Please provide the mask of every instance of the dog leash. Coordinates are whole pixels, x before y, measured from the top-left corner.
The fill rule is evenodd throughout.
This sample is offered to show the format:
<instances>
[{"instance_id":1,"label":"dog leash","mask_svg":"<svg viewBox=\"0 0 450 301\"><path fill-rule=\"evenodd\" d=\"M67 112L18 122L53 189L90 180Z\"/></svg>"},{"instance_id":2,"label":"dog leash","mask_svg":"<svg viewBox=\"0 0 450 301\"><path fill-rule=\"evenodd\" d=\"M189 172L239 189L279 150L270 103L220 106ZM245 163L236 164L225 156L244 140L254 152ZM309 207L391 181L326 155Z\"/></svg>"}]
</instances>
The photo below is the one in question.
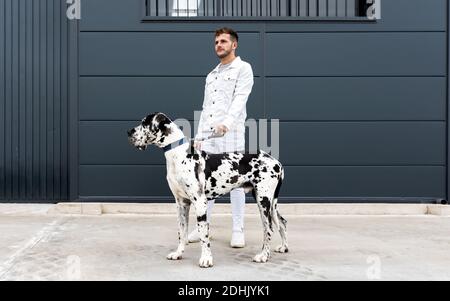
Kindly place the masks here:
<instances>
[{"instance_id":1,"label":"dog leash","mask_svg":"<svg viewBox=\"0 0 450 301\"><path fill-rule=\"evenodd\" d=\"M166 152L179 146L187 142L191 143L196 141L200 141L200 142L213 138L219 138L224 136L224 134L220 134L216 133L213 131L208 131L208 133L213 133L207 137L198 139L193 138L189 139L185 138L185 137L181 139L163 147L164 152Z\"/></svg>"},{"instance_id":2,"label":"dog leash","mask_svg":"<svg viewBox=\"0 0 450 301\"><path fill-rule=\"evenodd\" d=\"M208 136L203 138L195 139L191 139L194 141L203 141L211 139L223 137L224 135L225 134L221 134L214 132L216 131L203 131L205 134L205 132L208 133L212 133Z\"/></svg>"}]
</instances>

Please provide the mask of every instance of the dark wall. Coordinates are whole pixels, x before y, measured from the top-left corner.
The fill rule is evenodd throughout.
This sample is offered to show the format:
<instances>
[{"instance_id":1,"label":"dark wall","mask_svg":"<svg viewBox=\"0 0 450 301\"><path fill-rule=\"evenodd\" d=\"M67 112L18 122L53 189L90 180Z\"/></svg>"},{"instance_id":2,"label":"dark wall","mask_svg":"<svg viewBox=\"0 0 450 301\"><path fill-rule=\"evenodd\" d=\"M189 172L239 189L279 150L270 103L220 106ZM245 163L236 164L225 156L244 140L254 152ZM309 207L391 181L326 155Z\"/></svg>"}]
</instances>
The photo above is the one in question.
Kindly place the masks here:
<instances>
[{"instance_id":1,"label":"dark wall","mask_svg":"<svg viewBox=\"0 0 450 301\"><path fill-rule=\"evenodd\" d=\"M51 0L0 0L0 154L0 201L54 201L68 199L69 188L68 173L68 58L68 22L65 16L65 1Z\"/></svg>"},{"instance_id":2,"label":"dark wall","mask_svg":"<svg viewBox=\"0 0 450 301\"><path fill-rule=\"evenodd\" d=\"M171 22L141 22L141 1L93 0L86 3L81 23L80 44L80 195L84 197L108 197L160 200L170 195L165 180L165 168L162 152L155 149L140 153L130 148L124 139L124 130L132 126L148 112L163 111L175 118L182 117L192 119L194 110L201 108L205 75L217 64L212 45L212 31L218 27L228 25L240 32L239 55L253 65L256 83L248 104L250 118L280 118L281 160L286 167L286 177L282 194L287 201L331 199L365 200L378 199L399 201L432 198L446 198L446 29L446 0L382 1L382 19L377 22Z\"/></svg>"},{"instance_id":3,"label":"dark wall","mask_svg":"<svg viewBox=\"0 0 450 301\"><path fill-rule=\"evenodd\" d=\"M213 32L217 27L230 26L240 33L239 55L254 66L255 85L248 103L248 115L252 118L280 118L280 159L286 167L286 177L281 193L283 201L415 201L446 199L447 179L447 15L448 9L446 0L382 0L382 19L375 22L316 21L200 22L143 22L143 2L139 0L82 0L82 13L76 38L78 66L76 77L68 83L78 85L71 95L75 102L67 103L67 77L56 76L67 74L66 21L56 16L43 19L56 11L51 5L44 7L44 1L16 1L0 0L0 16L6 16L0 24L0 34L6 43L0 49L0 73L4 100L0 105L0 117L5 125L0 131L0 160L2 164L0 196L4 199L63 199L68 197L68 186L72 187L70 197L91 200L172 201L165 177L165 164L162 152L153 148L139 153L126 143L126 130L134 125L149 112L163 111L173 118L193 119L193 111L201 109L205 76L218 62L213 49ZM68 156L68 141L72 142L74 154ZM26 18L29 8L36 13L34 18ZM22 14L28 25L19 25ZM68 181L68 159L71 167ZM21 48L26 43L34 48Z\"/></svg>"}]
</instances>

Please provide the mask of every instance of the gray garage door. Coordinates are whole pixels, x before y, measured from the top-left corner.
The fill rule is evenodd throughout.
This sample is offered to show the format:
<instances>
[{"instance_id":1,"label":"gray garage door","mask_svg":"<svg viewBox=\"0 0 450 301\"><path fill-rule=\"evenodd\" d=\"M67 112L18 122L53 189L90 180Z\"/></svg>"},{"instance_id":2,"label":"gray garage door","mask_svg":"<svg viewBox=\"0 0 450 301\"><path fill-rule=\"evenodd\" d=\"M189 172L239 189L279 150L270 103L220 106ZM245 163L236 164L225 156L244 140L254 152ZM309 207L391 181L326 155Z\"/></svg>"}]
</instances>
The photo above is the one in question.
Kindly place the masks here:
<instances>
[{"instance_id":1,"label":"gray garage door","mask_svg":"<svg viewBox=\"0 0 450 301\"><path fill-rule=\"evenodd\" d=\"M338 17L335 21L319 20L213 20L168 22L154 19L157 15L151 1L131 0L84 0L79 32L79 133L78 192L81 199L148 201L172 200L165 179L165 163L162 151L152 148L140 153L129 146L126 139L126 131L149 112L163 111L173 118L194 119L193 111L201 109L205 76L217 63L213 48L213 30L224 25L232 27L240 33L239 55L253 65L255 86L248 103L249 118L280 118L280 159L286 167L286 179L282 189L282 200L287 201L418 201L446 198L446 100L447 78L446 60L447 12L446 0L399 0L382 2L382 19L375 22L358 21L356 10L341 13L338 1L319 1L327 5L325 12L316 8L311 14L299 9L296 16ZM170 8L159 6L159 16L170 16ZM299 5L322 5L317 1L292 1Z\"/></svg>"}]
</instances>

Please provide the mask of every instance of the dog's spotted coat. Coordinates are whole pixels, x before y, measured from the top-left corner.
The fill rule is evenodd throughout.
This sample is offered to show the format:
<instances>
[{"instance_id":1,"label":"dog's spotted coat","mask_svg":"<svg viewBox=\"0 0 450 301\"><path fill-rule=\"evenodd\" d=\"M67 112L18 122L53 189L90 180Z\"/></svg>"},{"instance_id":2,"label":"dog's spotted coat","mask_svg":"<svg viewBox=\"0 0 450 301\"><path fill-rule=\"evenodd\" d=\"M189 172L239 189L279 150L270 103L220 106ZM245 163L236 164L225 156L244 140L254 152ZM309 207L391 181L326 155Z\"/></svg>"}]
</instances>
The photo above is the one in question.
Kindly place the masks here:
<instances>
[{"instance_id":1,"label":"dog's spotted coat","mask_svg":"<svg viewBox=\"0 0 450 301\"><path fill-rule=\"evenodd\" d=\"M283 243L274 250L282 253L287 252L288 248L286 232L286 221L279 213L277 207L277 200L284 173L280 162L263 151L253 154L236 153L209 154L195 150L191 144L185 143L170 150L165 153L167 168L167 180L170 188L176 200L178 211L179 235L179 244L177 250L169 254L166 258L173 260L181 259L187 242L189 210L191 203L194 207L197 218L197 226L200 236L202 251L199 263L200 267L211 267L213 263L210 246L209 233L209 226L206 220L207 201L211 200L230 192L234 188L243 187L247 192L251 191L258 205L264 229L264 237L262 251L252 258L257 262L266 262L270 256L270 241L274 226L279 232ZM183 132L164 113L154 113L143 119L140 125L128 131L129 142L140 150L145 150L148 145L153 144L161 148L184 138Z\"/></svg>"}]
</instances>

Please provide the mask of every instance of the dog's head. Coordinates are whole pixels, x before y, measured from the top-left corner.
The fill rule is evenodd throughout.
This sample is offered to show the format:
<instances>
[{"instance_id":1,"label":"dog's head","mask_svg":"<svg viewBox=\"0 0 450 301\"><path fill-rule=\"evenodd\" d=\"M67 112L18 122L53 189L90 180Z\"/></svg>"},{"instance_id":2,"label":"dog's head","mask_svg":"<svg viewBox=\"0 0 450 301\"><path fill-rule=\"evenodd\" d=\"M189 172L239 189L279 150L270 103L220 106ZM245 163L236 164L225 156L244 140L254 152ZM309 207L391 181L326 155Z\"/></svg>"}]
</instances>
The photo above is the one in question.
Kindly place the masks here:
<instances>
[{"instance_id":1,"label":"dog's head","mask_svg":"<svg viewBox=\"0 0 450 301\"><path fill-rule=\"evenodd\" d=\"M172 131L171 126L172 122L165 114L157 112L149 115L143 119L139 125L133 128L128 131L128 136L129 142L139 150L145 150L149 144L154 144L159 147L164 146L164 142L166 138L170 135Z\"/></svg>"}]
</instances>

